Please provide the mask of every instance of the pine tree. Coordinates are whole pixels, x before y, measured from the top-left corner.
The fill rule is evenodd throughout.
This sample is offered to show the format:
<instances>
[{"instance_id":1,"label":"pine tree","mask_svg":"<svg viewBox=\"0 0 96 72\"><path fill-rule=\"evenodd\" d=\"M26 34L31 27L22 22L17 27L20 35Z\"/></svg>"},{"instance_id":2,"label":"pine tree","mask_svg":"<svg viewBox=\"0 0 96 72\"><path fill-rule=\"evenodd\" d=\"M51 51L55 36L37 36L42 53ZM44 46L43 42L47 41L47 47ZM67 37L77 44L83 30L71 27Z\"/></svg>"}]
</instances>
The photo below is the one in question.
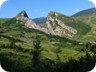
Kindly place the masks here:
<instances>
[{"instance_id":1,"label":"pine tree","mask_svg":"<svg viewBox=\"0 0 96 72\"><path fill-rule=\"evenodd\" d=\"M32 59L32 66L33 72L38 72L40 68L40 56L42 49L40 45L41 41L40 38L41 37L36 35L35 40L33 42L34 50L33 48L32 54L33 58Z\"/></svg>"}]
</instances>

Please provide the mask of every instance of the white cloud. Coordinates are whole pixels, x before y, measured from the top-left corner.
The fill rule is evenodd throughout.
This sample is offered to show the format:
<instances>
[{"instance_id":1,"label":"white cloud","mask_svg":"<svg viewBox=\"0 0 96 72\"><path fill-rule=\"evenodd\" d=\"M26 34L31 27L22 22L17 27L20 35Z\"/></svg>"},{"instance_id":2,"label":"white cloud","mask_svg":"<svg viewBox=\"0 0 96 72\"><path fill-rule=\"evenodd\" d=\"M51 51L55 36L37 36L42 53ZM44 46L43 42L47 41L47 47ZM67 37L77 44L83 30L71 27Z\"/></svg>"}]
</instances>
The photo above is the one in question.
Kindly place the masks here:
<instances>
[{"instance_id":1,"label":"white cloud","mask_svg":"<svg viewBox=\"0 0 96 72\"><path fill-rule=\"evenodd\" d=\"M77 12L81 10L79 9L74 10Z\"/></svg>"}]
</instances>

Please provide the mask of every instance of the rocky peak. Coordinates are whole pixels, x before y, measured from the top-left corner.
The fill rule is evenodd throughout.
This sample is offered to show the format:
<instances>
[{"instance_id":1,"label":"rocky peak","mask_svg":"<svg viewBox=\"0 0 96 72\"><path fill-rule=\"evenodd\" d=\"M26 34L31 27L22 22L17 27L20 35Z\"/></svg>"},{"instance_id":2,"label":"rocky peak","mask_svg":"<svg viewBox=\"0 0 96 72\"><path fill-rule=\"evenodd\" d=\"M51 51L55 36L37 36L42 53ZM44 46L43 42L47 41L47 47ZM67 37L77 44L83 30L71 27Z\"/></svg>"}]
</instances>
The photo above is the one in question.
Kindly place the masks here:
<instances>
[{"instance_id":1,"label":"rocky peak","mask_svg":"<svg viewBox=\"0 0 96 72\"><path fill-rule=\"evenodd\" d=\"M23 24L26 26L26 27L35 29L46 33L49 34L48 30L45 28L43 28L30 18L28 16L26 12L27 11L23 11L19 13L15 18L17 19L16 23Z\"/></svg>"},{"instance_id":2,"label":"rocky peak","mask_svg":"<svg viewBox=\"0 0 96 72\"><path fill-rule=\"evenodd\" d=\"M47 28L52 35L65 36L69 37L73 37L77 32L77 30L66 24L69 22L74 22L72 21L74 20L69 17L64 15L57 12L53 12L51 11L48 16L46 24ZM68 21L68 22L67 23L67 21Z\"/></svg>"},{"instance_id":3,"label":"rocky peak","mask_svg":"<svg viewBox=\"0 0 96 72\"><path fill-rule=\"evenodd\" d=\"M48 15L48 19L50 17L54 18L58 17L58 14L60 13L56 12L50 11Z\"/></svg>"},{"instance_id":4,"label":"rocky peak","mask_svg":"<svg viewBox=\"0 0 96 72\"><path fill-rule=\"evenodd\" d=\"M26 12L26 11L23 10L23 11L18 14L15 18L18 20L20 20L24 22L25 23L28 19L29 18Z\"/></svg>"},{"instance_id":5,"label":"rocky peak","mask_svg":"<svg viewBox=\"0 0 96 72\"><path fill-rule=\"evenodd\" d=\"M22 11L15 17L24 17L29 18L26 12L27 11L22 10L24 11Z\"/></svg>"}]
</instances>

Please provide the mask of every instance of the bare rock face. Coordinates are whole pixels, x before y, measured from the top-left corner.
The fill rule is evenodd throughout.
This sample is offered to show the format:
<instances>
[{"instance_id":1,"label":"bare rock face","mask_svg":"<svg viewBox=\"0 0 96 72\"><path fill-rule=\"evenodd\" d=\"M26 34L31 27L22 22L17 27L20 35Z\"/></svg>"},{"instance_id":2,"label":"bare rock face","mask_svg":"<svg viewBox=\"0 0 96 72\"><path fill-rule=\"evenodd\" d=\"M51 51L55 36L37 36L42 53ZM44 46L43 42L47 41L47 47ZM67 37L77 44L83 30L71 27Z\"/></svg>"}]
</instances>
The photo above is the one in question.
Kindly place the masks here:
<instances>
[{"instance_id":1,"label":"bare rock face","mask_svg":"<svg viewBox=\"0 0 96 72\"><path fill-rule=\"evenodd\" d=\"M19 23L19 21L21 21L20 24L24 24L26 27L35 29L46 33L49 34L48 30L46 28L42 27L35 23L32 19L28 17L27 13L24 11L22 11L22 12L18 14L15 18L17 19L17 22L15 23Z\"/></svg>"},{"instance_id":2,"label":"bare rock face","mask_svg":"<svg viewBox=\"0 0 96 72\"><path fill-rule=\"evenodd\" d=\"M47 20L46 24L48 25L46 25L48 30L50 33L50 34L55 35L61 36L72 37L77 33L77 32L78 31L70 26L66 26L68 25L63 22L61 22L63 21L58 18L59 16L59 14L55 12L50 12L48 17ZM62 17L63 19L63 16ZM70 21L71 21L71 20L70 19Z\"/></svg>"},{"instance_id":3,"label":"bare rock face","mask_svg":"<svg viewBox=\"0 0 96 72\"><path fill-rule=\"evenodd\" d=\"M77 30L73 28L72 27L67 25L66 21L68 20L68 22L73 22L73 20L65 16L62 16L61 14L54 12L50 12L47 18L47 21L45 23L46 27L43 26L43 27L37 24L36 25L36 21L35 23L32 19L30 19L25 11L22 11L22 12L18 14L15 18L16 18L18 23L19 20L23 22L20 24L25 24L26 27L35 29L43 32L48 34L62 36L68 37L72 38L77 32Z\"/></svg>"},{"instance_id":4,"label":"bare rock face","mask_svg":"<svg viewBox=\"0 0 96 72\"><path fill-rule=\"evenodd\" d=\"M18 20L20 20L25 23L29 18L26 12L27 11L22 11L22 12L18 14L15 18Z\"/></svg>"},{"instance_id":5,"label":"bare rock face","mask_svg":"<svg viewBox=\"0 0 96 72\"><path fill-rule=\"evenodd\" d=\"M28 19L25 24L25 26L27 26L29 28L40 29L40 26L36 25L37 24L33 21L31 20L33 19Z\"/></svg>"},{"instance_id":6,"label":"bare rock face","mask_svg":"<svg viewBox=\"0 0 96 72\"><path fill-rule=\"evenodd\" d=\"M35 23L35 22L31 20L33 19L28 19L26 23L25 24L26 27L31 28L38 30L39 30L48 34L49 34L48 30L45 28L43 28Z\"/></svg>"}]
</instances>

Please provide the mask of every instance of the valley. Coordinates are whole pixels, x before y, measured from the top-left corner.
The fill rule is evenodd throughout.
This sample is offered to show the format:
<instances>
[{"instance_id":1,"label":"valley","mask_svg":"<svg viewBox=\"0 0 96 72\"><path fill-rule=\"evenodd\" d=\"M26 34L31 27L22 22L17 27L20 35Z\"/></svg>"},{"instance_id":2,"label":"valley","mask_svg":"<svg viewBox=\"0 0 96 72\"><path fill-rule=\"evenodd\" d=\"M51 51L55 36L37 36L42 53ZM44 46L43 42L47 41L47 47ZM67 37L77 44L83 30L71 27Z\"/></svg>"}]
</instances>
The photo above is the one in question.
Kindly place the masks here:
<instances>
[{"instance_id":1,"label":"valley","mask_svg":"<svg viewBox=\"0 0 96 72\"><path fill-rule=\"evenodd\" d=\"M2 67L10 72L65 72L63 71L70 72L84 72L89 71L94 67L96 60L96 45L95 38L96 40L96 35L95 12L91 12L91 14L89 14L90 12L88 8L88 16L87 14L85 15L84 11L79 14L80 15L67 16L62 14L58 12L52 12L54 11L49 12L48 17L42 18L30 19L26 12L27 11L23 11L13 18L3 19L1 17L0 22L0 60ZM89 22L88 18L91 17L90 21Z\"/></svg>"}]
</instances>

